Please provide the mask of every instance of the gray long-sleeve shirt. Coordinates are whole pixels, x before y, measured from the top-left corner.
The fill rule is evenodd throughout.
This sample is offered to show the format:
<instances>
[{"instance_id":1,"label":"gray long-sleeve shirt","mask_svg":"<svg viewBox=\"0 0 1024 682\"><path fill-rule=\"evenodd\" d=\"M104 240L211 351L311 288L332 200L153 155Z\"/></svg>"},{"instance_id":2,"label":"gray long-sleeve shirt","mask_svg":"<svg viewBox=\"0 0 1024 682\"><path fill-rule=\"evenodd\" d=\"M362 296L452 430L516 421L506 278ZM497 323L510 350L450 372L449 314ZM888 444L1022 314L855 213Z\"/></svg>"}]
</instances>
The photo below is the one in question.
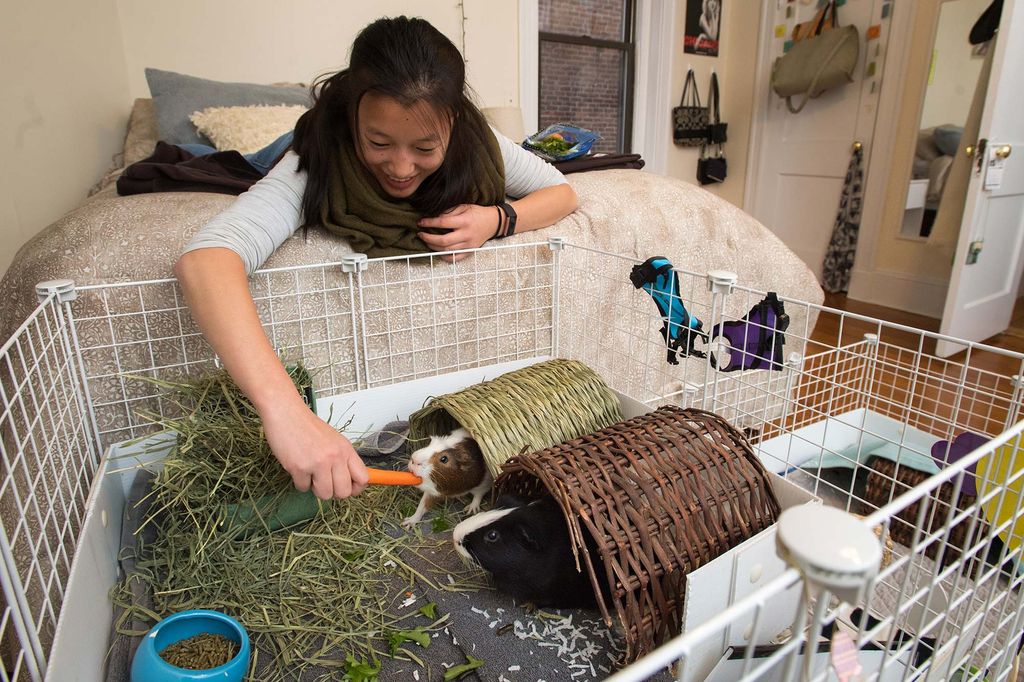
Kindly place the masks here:
<instances>
[{"instance_id":1,"label":"gray long-sleeve shirt","mask_svg":"<svg viewBox=\"0 0 1024 682\"><path fill-rule=\"evenodd\" d=\"M224 247L236 252L241 258L249 275L258 269L281 244L296 231L301 224L302 199L306 182L306 172L297 170L298 156L290 150L269 173L244 193L228 208L214 217L195 234L185 247L183 252L212 247ZM520 198L540 189L564 183L566 179L557 169L494 130L503 159L505 169L506 195L515 198Z\"/></svg>"}]
</instances>

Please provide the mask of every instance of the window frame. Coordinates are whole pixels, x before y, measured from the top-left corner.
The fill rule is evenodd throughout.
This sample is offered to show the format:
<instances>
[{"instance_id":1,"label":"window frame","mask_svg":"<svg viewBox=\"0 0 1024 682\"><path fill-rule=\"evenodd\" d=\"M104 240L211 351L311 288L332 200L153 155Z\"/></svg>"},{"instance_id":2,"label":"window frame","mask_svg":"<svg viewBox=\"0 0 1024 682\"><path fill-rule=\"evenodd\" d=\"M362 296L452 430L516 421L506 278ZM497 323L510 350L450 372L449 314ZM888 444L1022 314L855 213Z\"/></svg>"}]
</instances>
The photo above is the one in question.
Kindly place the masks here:
<instances>
[{"instance_id":1,"label":"window frame","mask_svg":"<svg viewBox=\"0 0 1024 682\"><path fill-rule=\"evenodd\" d=\"M536 75L537 126L539 126L539 106L541 99L541 90L542 48L544 42L578 45L588 47L620 50L623 54L622 96L620 101L619 120L620 135L617 144L621 153L631 153L633 139L634 101L636 74L637 6L638 0L623 0L623 40L615 40L537 30Z\"/></svg>"}]
</instances>

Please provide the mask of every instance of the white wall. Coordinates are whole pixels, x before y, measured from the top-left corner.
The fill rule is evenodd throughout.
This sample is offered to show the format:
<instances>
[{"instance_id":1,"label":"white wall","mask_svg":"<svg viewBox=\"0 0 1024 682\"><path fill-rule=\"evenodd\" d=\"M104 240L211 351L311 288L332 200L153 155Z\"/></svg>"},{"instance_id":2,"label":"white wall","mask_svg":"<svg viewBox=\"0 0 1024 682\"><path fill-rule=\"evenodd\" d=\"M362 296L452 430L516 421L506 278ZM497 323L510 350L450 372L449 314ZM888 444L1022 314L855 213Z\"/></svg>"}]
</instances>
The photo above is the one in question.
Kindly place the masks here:
<instances>
[{"instance_id":1,"label":"white wall","mask_svg":"<svg viewBox=\"0 0 1024 682\"><path fill-rule=\"evenodd\" d=\"M37 2L5 3L4 18L0 25L0 72L4 86L0 144L8 152L0 172L0 274L6 271L17 249L40 230L80 203L91 186L112 166L111 159L121 148L132 99L149 95L143 68L150 66L213 79L252 82L309 81L322 72L338 69L347 63L349 45L357 32L374 18L403 14L423 16L451 38L467 58L468 76L482 106L518 105L518 3L481 0L386 0L370 3L330 0L295 0L286 4L273 0L179 0L173 3L162 0L41 0Z\"/></svg>"},{"instance_id":2,"label":"white wall","mask_svg":"<svg viewBox=\"0 0 1024 682\"><path fill-rule=\"evenodd\" d=\"M710 191L738 206L743 206L749 137L751 124L760 14L759 4L748 0L732 0L723 3L720 33L720 52L718 58L683 53L686 0L677 0L671 75L672 86L671 101L673 106L678 105L689 66L693 68L698 82L702 104L706 104L710 75L713 69L719 77L722 120L728 124L728 140L724 147L728 165L728 176L724 183L704 186ZM696 169L700 148L674 146L670 129L666 129L665 143L669 148L665 174L696 184Z\"/></svg>"},{"instance_id":3,"label":"white wall","mask_svg":"<svg viewBox=\"0 0 1024 682\"><path fill-rule=\"evenodd\" d=\"M983 60L981 56L972 56L972 47L967 39L969 29L991 2L991 0L950 0L941 4L934 46L934 63L930 80L927 87L919 127L924 128L950 123L962 126L966 120Z\"/></svg>"},{"instance_id":4,"label":"white wall","mask_svg":"<svg viewBox=\"0 0 1024 682\"><path fill-rule=\"evenodd\" d=\"M350 44L361 28L381 16L409 15L424 17L451 39L467 58L469 80L483 106L495 106L517 102L517 34L517 5L513 2L487 2L483 0L467 0L461 4L448 0L379 0L373 3L341 2L334 0L296 0L286 3L275 0L179 0L173 3L160 0L118 0L118 11L124 38L124 54L133 98L149 96L143 68L153 67L219 80L266 83L280 81L309 82L321 73L337 70L347 64ZM463 13L465 17L465 37L463 33Z\"/></svg>"},{"instance_id":5,"label":"white wall","mask_svg":"<svg viewBox=\"0 0 1024 682\"><path fill-rule=\"evenodd\" d=\"M5 272L19 247L42 228L78 204L111 163L112 156L120 150L130 103L116 0L69 1L4 2L3 20L0 24L0 83L4 83L3 105L0 109L0 146L5 152L0 169L0 273Z\"/></svg>"}]
</instances>

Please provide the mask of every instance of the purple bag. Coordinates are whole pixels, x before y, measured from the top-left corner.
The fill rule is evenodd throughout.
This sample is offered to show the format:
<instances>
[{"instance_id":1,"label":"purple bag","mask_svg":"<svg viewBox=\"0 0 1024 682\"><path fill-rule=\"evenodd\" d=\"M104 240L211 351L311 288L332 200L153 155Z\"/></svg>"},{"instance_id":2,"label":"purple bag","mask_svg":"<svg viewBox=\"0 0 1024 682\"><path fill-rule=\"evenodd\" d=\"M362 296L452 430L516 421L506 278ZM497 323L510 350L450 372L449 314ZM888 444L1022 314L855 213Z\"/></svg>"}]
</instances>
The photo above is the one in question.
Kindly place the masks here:
<instances>
[{"instance_id":1,"label":"purple bag","mask_svg":"<svg viewBox=\"0 0 1024 682\"><path fill-rule=\"evenodd\" d=\"M783 369L783 347L785 340L784 334L790 322L783 305L775 292L768 292L765 298L757 304L740 320L728 321L715 325L710 336L709 348L715 348L714 339L718 337L724 337L731 347L727 366L721 366L714 352L710 353L709 359L712 366L723 372L728 372L747 369L767 369L779 371Z\"/></svg>"},{"instance_id":2,"label":"purple bag","mask_svg":"<svg viewBox=\"0 0 1024 682\"><path fill-rule=\"evenodd\" d=\"M990 437L966 431L956 436L951 442L947 440L940 440L933 444L930 452L932 457L940 469L952 464L989 441ZM966 468L966 474L962 480L961 494L977 497L978 492L976 482L977 476L976 471L977 463Z\"/></svg>"}]
</instances>

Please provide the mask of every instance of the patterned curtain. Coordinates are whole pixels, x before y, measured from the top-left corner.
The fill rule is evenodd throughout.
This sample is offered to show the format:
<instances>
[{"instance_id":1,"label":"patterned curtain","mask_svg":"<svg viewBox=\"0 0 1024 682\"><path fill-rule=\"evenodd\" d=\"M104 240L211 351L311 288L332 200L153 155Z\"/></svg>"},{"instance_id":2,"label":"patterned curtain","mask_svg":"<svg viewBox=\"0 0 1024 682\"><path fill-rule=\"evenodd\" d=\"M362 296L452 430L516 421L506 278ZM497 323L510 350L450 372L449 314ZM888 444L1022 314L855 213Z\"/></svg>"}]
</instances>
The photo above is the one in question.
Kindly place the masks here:
<instances>
[{"instance_id":1,"label":"patterned curtain","mask_svg":"<svg viewBox=\"0 0 1024 682\"><path fill-rule=\"evenodd\" d=\"M861 214L863 182L862 166L863 150L859 143L855 148L848 168L840 200L839 207L830 242L826 252L823 267L823 288L830 292L845 292L849 289L850 272L853 265Z\"/></svg>"}]
</instances>

